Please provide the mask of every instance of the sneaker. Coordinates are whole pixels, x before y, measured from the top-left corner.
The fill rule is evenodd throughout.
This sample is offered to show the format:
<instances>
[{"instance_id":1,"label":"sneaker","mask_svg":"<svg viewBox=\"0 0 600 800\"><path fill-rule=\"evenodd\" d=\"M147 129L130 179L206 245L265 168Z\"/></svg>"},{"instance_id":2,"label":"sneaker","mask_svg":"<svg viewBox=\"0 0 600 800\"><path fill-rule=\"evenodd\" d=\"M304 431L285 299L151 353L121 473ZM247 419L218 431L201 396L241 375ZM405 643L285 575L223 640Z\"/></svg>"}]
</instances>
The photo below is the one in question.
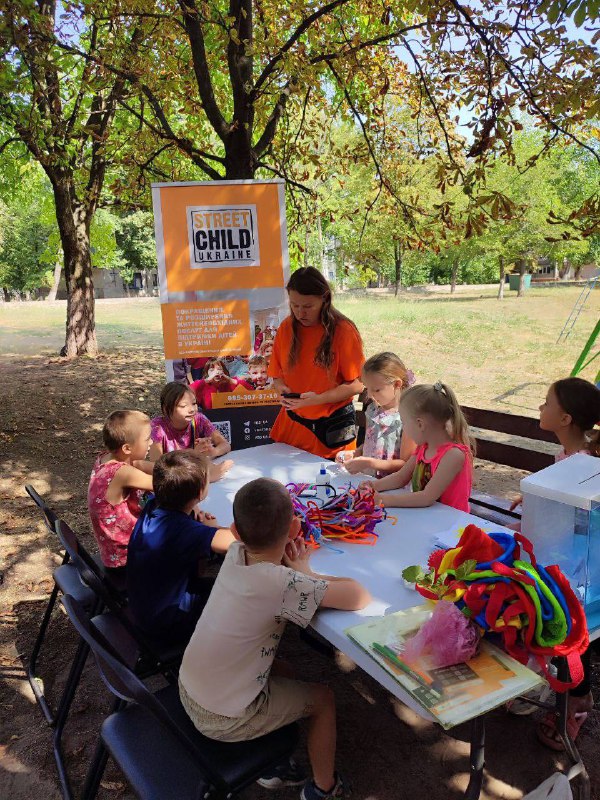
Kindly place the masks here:
<instances>
[{"instance_id":1,"label":"sneaker","mask_svg":"<svg viewBox=\"0 0 600 800\"><path fill-rule=\"evenodd\" d=\"M277 766L267 773L259 778L256 782L264 788L273 790L286 787L301 786L306 780L306 776L303 771L291 757L289 760Z\"/></svg>"},{"instance_id":2,"label":"sneaker","mask_svg":"<svg viewBox=\"0 0 600 800\"><path fill-rule=\"evenodd\" d=\"M343 798L346 793L344 784L340 776L336 772L336 782L333 788L329 791L325 792L318 788L312 779L305 783L300 795L301 800L328 800L331 798Z\"/></svg>"}]
</instances>

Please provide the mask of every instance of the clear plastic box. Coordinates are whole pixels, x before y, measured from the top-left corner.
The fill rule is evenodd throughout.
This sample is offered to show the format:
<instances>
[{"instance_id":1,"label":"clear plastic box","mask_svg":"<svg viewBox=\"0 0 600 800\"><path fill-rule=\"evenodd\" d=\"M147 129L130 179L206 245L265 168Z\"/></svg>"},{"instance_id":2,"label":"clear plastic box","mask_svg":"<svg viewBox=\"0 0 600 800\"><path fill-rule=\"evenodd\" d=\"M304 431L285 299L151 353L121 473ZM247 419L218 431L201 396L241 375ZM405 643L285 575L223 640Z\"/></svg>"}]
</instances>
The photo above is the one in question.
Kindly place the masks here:
<instances>
[{"instance_id":1,"label":"clear plastic box","mask_svg":"<svg viewBox=\"0 0 600 800\"><path fill-rule=\"evenodd\" d=\"M582 454L576 454L522 480L521 489L523 496L522 533L533 542L536 557L542 565L557 564L567 577L584 606L590 633L600 635L600 459Z\"/></svg>"}]
</instances>

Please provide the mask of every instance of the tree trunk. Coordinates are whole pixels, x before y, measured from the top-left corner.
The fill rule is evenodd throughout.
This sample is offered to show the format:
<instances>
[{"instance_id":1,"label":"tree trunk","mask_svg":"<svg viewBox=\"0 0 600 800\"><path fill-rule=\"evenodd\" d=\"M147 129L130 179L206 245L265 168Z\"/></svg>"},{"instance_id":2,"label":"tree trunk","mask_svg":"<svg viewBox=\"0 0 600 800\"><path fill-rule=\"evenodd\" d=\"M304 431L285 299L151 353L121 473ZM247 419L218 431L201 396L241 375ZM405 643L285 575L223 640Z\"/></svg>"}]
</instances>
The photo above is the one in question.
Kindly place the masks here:
<instances>
[{"instance_id":1,"label":"tree trunk","mask_svg":"<svg viewBox=\"0 0 600 800\"><path fill-rule=\"evenodd\" d=\"M452 263L451 280L451 286L450 290L451 294L455 293L456 289L457 278L458 270L458 260L455 259Z\"/></svg>"},{"instance_id":2,"label":"tree trunk","mask_svg":"<svg viewBox=\"0 0 600 800\"><path fill-rule=\"evenodd\" d=\"M403 264L402 255L403 257L402 248L400 242L396 241L394 244L394 256L395 278L395 289L394 294L397 298L402 282L402 268Z\"/></svg>"},{"instance_id":3,"label":"tree trunk","mask_svg":"<svg viewBox=\"0 0 600 800\"><path fill-rule=\"evenodd\" d=\"M257 160L250 141L249 129L245 129L243 125L239 125L236 129L230 133L225 142L225 180L253 179L257 166Z\"/></svg>"},{"instance_id":4,"label":"tree trunk","mask_svg":"<svg viewBox=\"0 0 600 800\"><path fill-rule=\"evenodd\" d=\"M59 252L55 265L54 270L53 281L52 286L48 295L46 298L47 301L55 301L57 296L62 270L62 266L61 259L63 257L62 252Z\"/></svg>"},{"instance_id":5,"label":"tree trunk","mask_svg":"<svg viewBox=\"0 0 600 800\"><path fill-rule=\"evenodd\" d=\"M502 301L504 296L505 276L505 264L503 256L500 256L499 259L500 275L498 292L497 299Z\"/></svg>"},{"instance_id":6,"label":"tree trunk","mask_svg":"<svg viewBox=\"0 0 600 800\"><path fill-rule=\"evenodd\" d=\"M7 287L2 287L4 302L10 302L11 298L10 293Z\"/></svg>"},{"instance_id":7,"label":"tree trunk","mask_svg":"<svg viewBox=\"0 0 600 800\"><path fill-rule=\"evenodd\" d=\"M74 188L68 178L53 180L56 213L64 256L64 267L67 292L67 311L65 344L60 353L68 357L83 355L97 355L98 349L95 328L95 307L89 235L90 222L81 203L74 201Z\"/></svg>"},{"instance_id":8,"label":"tree trunk","mask_svg":"<svg viewBox=\"0 0 600 800\"><path fill-rule=\"evenodd\" d=\"M146 297L150 296L150 292L149 283L150 283L149 276L149 271L145 267L142 271L142 294Z\"/></svg>"},{"instance_id":9,"label":"tree trunk","mask_svg":"<svg viewBox=\"0 0 600 800\"><path fill-rule=\"evenodd\" d=\"M559 280L560 276L559 268L557 260L553 260L553 280L555 281Z\"/></svg>"},{"instance_id":10,"label":"tree trunk","mask_svg":"<svg viewBox=\"0 0 600 800\"><path fill-rule=\"evenodd\" d=\"M525 293L524 277L526 272L527 264L526 259L519 259L519 278L518 297L523 297Z\"/></svg>"}]
</instances>

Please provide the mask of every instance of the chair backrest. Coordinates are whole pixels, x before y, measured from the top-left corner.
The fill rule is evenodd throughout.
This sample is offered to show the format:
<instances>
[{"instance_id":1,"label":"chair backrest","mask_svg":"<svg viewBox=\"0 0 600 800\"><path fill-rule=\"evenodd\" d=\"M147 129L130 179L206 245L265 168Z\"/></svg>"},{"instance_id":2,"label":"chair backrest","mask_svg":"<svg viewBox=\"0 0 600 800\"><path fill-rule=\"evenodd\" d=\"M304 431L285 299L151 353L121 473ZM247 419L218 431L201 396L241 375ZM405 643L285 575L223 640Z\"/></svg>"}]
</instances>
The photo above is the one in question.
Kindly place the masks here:
<instances>
[{"instance_id":1,"label":"chair backrest","mask_svg":"<svg viewBox=\"0 0 600 800\"><path fill-rule=\"evenodd\" d=\"M139 651L139 655L148 659L159 667L162 661L155 648L135 625L124 611L122 598L106 578L97 564L86 549L81 544L73 530L62 520L58 520L57 525L57 533L62 544L83 580L102 602L103 606L107 608L117 619L129 636L134 639Z\"/></svg>"},{"instance_id":2,"label":"chair backrest","mask_svg":"<svg viewBox=\"0 0 600 800\"><path fill-rule=\"evenodd\" d=\"M46 525L52 534L56 532L56 524L58 520L58 516L46 503L36 490L29 484L25 486L25 490L36 505L39 507L43 514Z\"/></svg>"},{"instance_id":3,"label":"chair backrest","mask_svg":"<svg viewBox=\"0 0 600 800\"><path fill-rule=\"evenodd\" d=\"M98 633L93 627L83 607L69 594L60 599L74 627L93 652L103 681L114 696L126 702L136 703L145 708L167 728L193 756L208 779L221 794L228 795L227 784L219 774L215 772L205 755L177 724L164 707L133 672L105 648Z\"/></svg>"},{"instance_id":4,"label":"chair backrest","mask_svg":"<svg viewBox=\"0 0 600 800\"><path fill-rule=\"evenodd\" d=\"M81 542L69 525L64 520L59 519L56 524L56 531L61 543L83 580L96 594L110 610L119 610L122 606L122 598L103 573L101 568Z\"/></svg>"}]
</instances>

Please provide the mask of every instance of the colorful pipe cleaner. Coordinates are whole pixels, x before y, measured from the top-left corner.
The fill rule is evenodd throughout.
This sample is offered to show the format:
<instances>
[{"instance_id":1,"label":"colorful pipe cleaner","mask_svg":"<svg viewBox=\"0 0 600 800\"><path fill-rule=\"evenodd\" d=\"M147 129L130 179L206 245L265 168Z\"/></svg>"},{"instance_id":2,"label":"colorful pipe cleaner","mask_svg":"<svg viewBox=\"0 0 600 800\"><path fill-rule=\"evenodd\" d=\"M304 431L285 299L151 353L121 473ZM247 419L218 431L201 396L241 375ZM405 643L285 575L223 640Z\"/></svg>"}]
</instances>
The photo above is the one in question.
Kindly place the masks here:
<instances>
[{"instance_id":1,"label":"colorful pipe cleaner","mask_svg":"<svg viewBox=\"0 0 600 800\"><path fill-rule=\"evenodd\" d=\"M537 563L531 542L521 534L501 532L488 534L473 524L466 527L455 548L434 550L428 560L429 571L425 573L418 567L409 567L402 573L405 580L415 583L416 590L427 599L451 601L467 616L475 621L484 631L500 635L507 652L522 663L526 663L530 654L534 655L553 689L562 692L577 685L584 678L580 656L588 646L589 640L585 615L581 604L558 566L543 567ZM547 659L558 655L567 657L571 678L570 682L559 681L548 672ZM521 548L529 557L529 562L521 559Z\"/></svg>"},{"instance_id":2,"label":"colorful pipe cleaner","mask_svg":"<svg viewBox=\"0 0 600 800\"><path fill-rule=\"evenodd\" d=\"M295 515L300 518L304 539L313 546L318 547L322 538L335 539L361 544L375 544L378 535L375 531L375 526L387 517L385 509L375 502L375 492L370 488L354 488L350 486L337 492L333 487L329 487L336 494L319 505L316 496L317 486L310 484L297 484L291 483L286 485L291 497Z\"/></svg>"}]
</instances>

